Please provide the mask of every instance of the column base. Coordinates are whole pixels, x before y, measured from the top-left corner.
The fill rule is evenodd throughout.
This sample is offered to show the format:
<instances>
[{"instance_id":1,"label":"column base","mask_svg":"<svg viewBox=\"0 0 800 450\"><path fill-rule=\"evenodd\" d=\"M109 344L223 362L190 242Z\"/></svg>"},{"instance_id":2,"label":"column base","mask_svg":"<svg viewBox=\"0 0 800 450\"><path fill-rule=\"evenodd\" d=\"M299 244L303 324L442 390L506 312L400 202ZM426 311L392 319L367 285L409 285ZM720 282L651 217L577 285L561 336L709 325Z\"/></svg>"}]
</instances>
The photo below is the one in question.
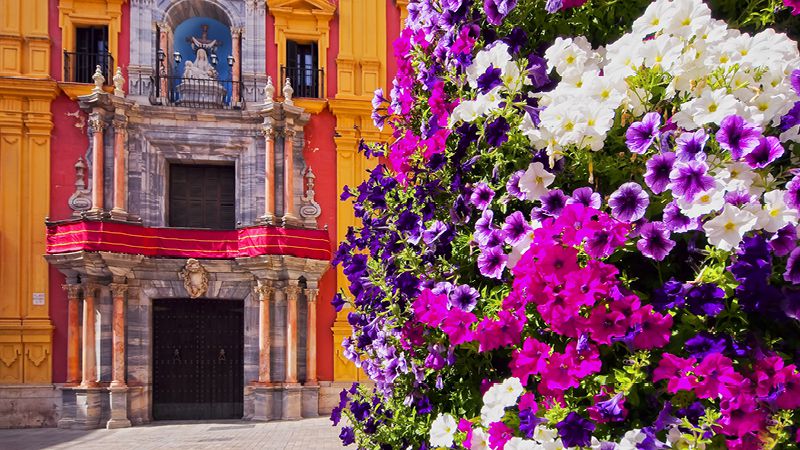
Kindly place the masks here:
<instances>
[{"instance_id":1,"label":"column base","mask_svg":"<svg viewBox=\"0 0 800 450\"><path fill-rule=\"evenodd\" d=\"M303 228L304 227L303 220L291 214L287 214L282 217L281 223L283 227Z\"/></svg>"},{"instance_id":2,"label":"column base","mask_svg":"<svg viewBox=\"0 0 800 450\"><path fill-rule=\"evenodd\" d=\"M126 211L121 209L114 208L107 214L111 219L116 221L131 222L138 222L136 217L133 216Z\"/></svg>"},{"instance_id":3,"label":"column base","mask_svg":"<svg viewBox=\"0 0 800 450\"><path fill-rule=\"evenodd\" d=\"M85 429L92 429L99 428L101 415L101 405L102 389L96 388L86 388L82 387L74 389L75 395L75 414L73 426L70 428Z\"/></svg>"},{"instance_id":4,"label":"column base","mask_svg":"<svg viewBox=\"0 0 800 450\"><path fill-rule=\"evenodd\" d=\"M127 415L127 398L128 388L124 386L120 387L113 387L109 388L110 396L109 400L111 412L111 418L106 424L106 429L131 427L131 423Z\"/></svg>"},{"instance_id":5,"label":"column base","mask_svg":"<svg viewBox=\"0 0 800 450\"><path fill-rule=\"evenodd\" d=\"M302 386L298 383L285 383L281 395L281 420L298 420L302 418Z\"/></svg>"},{"instance_id":6,"label":"column base","mask_svg":"<svg viewBox=\"0 0 800 450\"><path fill-rule=\"evenodd\" d=\"M268 421L273 420L277 417L274 410L275 406L274 397L276 389L276 386L259 386L257 385L252 387L253 391L254 405L253 415L251 420L256 421Z\"/></svg>"},{"instance_id":7,"label":"column base","mask_svg":"<svg viewBox=\"0 0 800 450\"><path fill-rule=\"evenodd\" d=\"M319 416L319 393L320 389L319 385L304 385L302 388L302 414L303 418L311 418Z\"/></svg>"},{"instance_id":8,"label":"column base","mask_svg":"<svg viewBox=\"0 0 800 450\"><path fill-rule=\"evenodd\" d=\"M102 209L90 209L90 210L82 213L81 216L82 218L92 220L100 220L110 218L110 214L106 211Z\"/></svg>"},{"instance_id":9,"label":"column base","mask_svg":"<svg viewBox=\"0 0 800 450\"><path fill-rule=\"evenodd\" d=\"M258 225L265 226L273 226L277 225L277 219L274 215L274 214L269 213L259 217L256 221L257 226Z\"/></svg>"}]
</instances>

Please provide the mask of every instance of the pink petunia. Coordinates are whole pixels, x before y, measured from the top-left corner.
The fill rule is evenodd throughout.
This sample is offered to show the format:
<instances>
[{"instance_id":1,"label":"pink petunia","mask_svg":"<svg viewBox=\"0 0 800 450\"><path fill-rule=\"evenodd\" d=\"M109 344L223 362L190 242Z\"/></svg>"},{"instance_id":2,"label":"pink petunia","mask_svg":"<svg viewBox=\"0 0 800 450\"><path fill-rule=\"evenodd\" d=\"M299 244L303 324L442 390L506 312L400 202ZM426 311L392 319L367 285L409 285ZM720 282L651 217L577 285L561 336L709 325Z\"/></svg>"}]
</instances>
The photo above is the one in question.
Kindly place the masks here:
<instances>
[{"instance_id":1,"label":"pink petunia","mask_svg":"<svg viewBox=\"0 0 800 450\"><path fill-rule=\"evenodd\" d=\"M477 319L473 313L464 311L458 308L452 308L447 314L441 324L441 329L448 335L451 345L458 345L474 340L474 334L470 327Z\"/></svg>"},{"instance_id":2,"label":"pink petunia","mask_svg":"<svg viewBox=\"0 0 800 450\"><path fill-rule=\"evenodd\" d=\"M536 375L542 372L547 365L547 360L552 349L549 345L539 341L531 337L525 339L521 349L514 351L509 366L512 376L517 377L525 383L531 375Z\"/></svg>"},{"instance_id":3,"label":"pink petunia","mask_svg":"<svg viewBox=\"0 0 800 450\"><path fill-rule=\"evenodd\" d=\"M653 373L653 382L668 379L667 392L674 394L681 390L686 391L692 391L697 384L697 379L694 375L690 373L694 368L696 362L695 358L684 359L669 353L665 353Z\"/></svg>"},{"instance_id":4,"label":"pink petunia","mask_svg":"<svg viewBox=\"0 0 800 450\"><path fill-rule=\"evenodd\" d=\"M448 303L446 294L435 295L429 289L425 289L420 294L417 299L413 302L412 306L416 320L432 327L438 327L447 314Z\"/></svg>"}]
</instances>

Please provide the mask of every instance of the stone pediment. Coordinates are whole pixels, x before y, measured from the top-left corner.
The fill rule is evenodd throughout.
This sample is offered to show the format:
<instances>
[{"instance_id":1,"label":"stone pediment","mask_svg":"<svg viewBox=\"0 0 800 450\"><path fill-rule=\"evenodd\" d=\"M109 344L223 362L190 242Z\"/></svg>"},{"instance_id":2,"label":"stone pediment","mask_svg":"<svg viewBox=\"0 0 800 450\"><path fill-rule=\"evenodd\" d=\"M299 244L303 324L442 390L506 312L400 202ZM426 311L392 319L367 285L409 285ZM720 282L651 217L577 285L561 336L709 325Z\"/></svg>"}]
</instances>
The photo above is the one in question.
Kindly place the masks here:
<instances>
[{"instance_id":1,"label":"stone pediment","mask_svg":"<svg viewBox=\"0 0 800 450\"><path fill-rule=\"evenodd\" d=\"M289 12L308 11L312 13L331 15L335 12L336 6L328 0L278 0L269 2L269 8L272 13L279 12Z\"/></svg>"}]
</instances>

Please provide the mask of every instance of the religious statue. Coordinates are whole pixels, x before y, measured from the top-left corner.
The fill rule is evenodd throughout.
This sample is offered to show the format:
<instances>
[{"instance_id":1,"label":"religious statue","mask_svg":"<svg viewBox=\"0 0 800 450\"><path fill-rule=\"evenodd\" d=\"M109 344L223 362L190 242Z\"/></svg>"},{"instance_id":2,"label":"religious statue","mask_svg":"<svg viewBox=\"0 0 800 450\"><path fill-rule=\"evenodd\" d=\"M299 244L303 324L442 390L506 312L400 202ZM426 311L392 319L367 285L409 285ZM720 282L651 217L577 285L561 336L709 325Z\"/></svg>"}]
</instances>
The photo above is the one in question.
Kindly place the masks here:
<instances>
[{"instance_id":1,"label":"religious statue","mask_svg":"<svg viewBox=\"0 0 800 450\"><path fill-rule=\"evenodd\" d=\"M201 25L201 37L192 36L186 39L191 43L192 48L195 53L195 60L186 62L184 68L183 78L189 78L207 80L216 80L218 75L216 70L209 61L209 53L213 54L215 50L221 44L216 40L212 40L208 38L208 25Z\"/></svg>"}]
</instances>

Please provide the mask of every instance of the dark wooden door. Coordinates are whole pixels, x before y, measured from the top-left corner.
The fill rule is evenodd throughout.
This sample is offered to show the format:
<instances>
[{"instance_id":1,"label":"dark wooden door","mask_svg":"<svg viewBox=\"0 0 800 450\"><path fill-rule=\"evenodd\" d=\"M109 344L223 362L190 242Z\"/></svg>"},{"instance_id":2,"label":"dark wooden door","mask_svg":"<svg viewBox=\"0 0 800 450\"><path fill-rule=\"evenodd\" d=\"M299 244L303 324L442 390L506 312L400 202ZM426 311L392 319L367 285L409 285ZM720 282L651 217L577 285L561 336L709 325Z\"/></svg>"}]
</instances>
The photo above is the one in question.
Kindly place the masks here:
<instances>
[{"instance_id":1,"label":"dark wooden door","mask_svg":"<svg viewBox=\"0 0 800 450\"><path fill-rule=\"evenodd\" d=\"M241 419L243 414L243 302L230 300L184 299L154 300L153 311L153 419L158 420L188 420Z\"/></svg>"},{"instance_id":2,"label":"dark wooden door","mask_svg":"<svg viewBox=\"0 0 800 450\"><path fill-rule=\"evenodd\" d=\"M235 229L235 170L234 166L170 164L169 195L169 226L174 227L204 228L215 229Z\"/></svg>"}]
</instances>

